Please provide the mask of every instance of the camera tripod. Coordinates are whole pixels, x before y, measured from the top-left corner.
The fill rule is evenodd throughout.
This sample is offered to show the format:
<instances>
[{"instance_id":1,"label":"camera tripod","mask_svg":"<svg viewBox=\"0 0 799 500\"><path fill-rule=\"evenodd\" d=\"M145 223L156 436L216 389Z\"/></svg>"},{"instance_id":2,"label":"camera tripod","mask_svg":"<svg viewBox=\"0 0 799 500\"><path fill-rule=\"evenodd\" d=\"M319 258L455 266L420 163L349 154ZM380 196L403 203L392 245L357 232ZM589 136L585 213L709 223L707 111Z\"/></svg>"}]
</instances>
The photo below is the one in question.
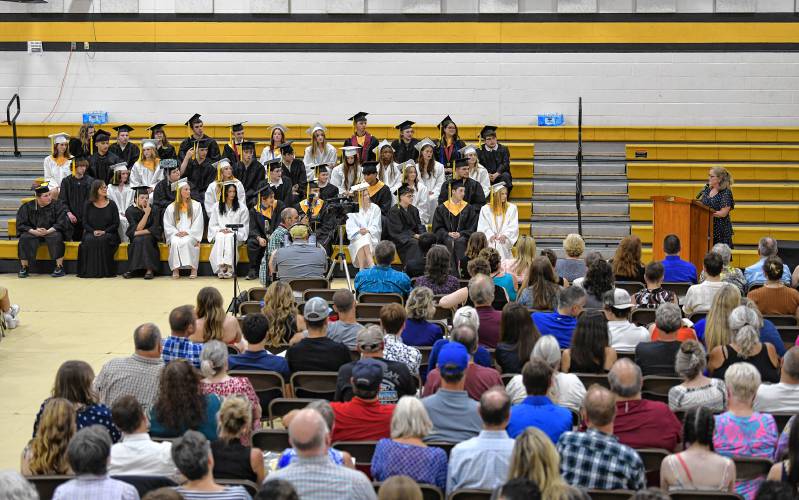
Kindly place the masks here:
<instances>
[{"instance_id":1,"label":"camera tripod","mask_svg":"<svg viewBox=\"0 0 799 500\"><path fill-rule=\"evenodd\" d=\"M337 263L344 272L346 279L347 287L350 291L353 289L349 271L345 255L343 251L344 245L343 230L342 225L338 224L338 250L335 255L329 269L326 277L329 283L335 269Z\"/></svg>"}]
</instances>

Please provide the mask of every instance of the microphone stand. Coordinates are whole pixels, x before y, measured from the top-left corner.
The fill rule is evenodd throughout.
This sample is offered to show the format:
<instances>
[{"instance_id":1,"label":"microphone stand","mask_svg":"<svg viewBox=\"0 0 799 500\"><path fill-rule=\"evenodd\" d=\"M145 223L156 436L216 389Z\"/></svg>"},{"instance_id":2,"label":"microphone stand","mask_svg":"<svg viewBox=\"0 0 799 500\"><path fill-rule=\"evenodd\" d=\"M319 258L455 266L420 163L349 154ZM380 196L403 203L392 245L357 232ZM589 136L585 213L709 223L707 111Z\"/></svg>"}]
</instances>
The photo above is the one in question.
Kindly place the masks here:
<instances>
[{"instance_id":1,"label":"microphone stand","mask_svg":"<svg viewBox=\"0 0 799 500\"><path fill-rule=\"evenodd\" d=\"M241 302L239 298L240 291L238 283L237 266L238 247L237 244L237 229L244 226L240 224L230 224L225 226L233 231L233 259L232 263L233 275L233 297L228 307L227 311L232 313L235 317L239 315L239 309Z\"/></svg>"},{"instance_id":2,"label":"microphone stand","mask_svg":"<svg viewBox=\"0 0 799 500\"><path fill-rule=\"evenodd\" d=\"M582 190L582 162L583 158L582 143L582 98L579 96L578 107L578 135L577 154L576 158L577 162L576 193L576 204L577 216L578 234L583 235L582 226L582 217L581 202L583 197Z\"/></svg>"}]
</instances>

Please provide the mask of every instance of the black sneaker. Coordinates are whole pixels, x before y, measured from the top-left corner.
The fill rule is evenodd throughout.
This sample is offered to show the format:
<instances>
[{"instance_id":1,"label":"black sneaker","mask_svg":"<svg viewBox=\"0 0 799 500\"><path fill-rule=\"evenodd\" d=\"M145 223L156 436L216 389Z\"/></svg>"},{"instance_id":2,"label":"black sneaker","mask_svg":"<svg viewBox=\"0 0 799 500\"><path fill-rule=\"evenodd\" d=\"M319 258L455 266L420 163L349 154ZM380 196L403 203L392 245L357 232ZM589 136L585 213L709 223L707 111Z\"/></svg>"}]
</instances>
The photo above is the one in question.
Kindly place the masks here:
<instances>
[{"instance_id":1,"label":"black sneaker","mask_svg":"<svg viewBox=\"0 0 799 500\"><path fill-rule=\"evenodd\" d=\"M62 277L66 274L63 268L63 266L57 266L51 274L51 277L57 278L58 277Z\"/></svg>"},{"instance_id":2,"label":"black sneaker","mask_svg":"<svg viewBox=\"0 0 799 500\"><path fill-rule=\"evenodd\" d=\"M246 280L253 280L258 279L258 274L256 270L254 269L250 269L246 277Z\"/></svg>"},{"instance_id":3,"label":"black sneaker","mask_svg":"<svg viewBox=\"0 0 799 500\"><path fill-rule=\"evenodd\" d=\"M18 273L18 278L27 278L29 275L29 271L28 267L21 267Z\"/></svg>"},{"instance_id":4,"label":"black sneaker","mask_svg":"<svg viewBox=\"0 0 799 500\"><path fill-rule=\"evenodd\" d=\"M128 271L123 274L123 278L125 279L129 279L133 277L132 273Z\"/></svg>"}]
</instances>

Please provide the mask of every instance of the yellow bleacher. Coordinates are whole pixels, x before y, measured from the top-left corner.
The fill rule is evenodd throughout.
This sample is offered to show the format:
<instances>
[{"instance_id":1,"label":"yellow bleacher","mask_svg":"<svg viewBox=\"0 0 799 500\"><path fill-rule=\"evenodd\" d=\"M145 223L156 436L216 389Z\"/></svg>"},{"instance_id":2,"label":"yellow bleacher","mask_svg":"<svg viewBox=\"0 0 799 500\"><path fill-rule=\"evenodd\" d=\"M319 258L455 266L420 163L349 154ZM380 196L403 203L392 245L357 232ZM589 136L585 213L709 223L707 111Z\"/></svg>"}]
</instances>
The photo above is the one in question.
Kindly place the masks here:
<instances>
[{"instance_id":1,"label":"yellow bleacher","mask_svg":"<svg viewBox=\"0 0 799 500\"><path fill-rule=\"evenodd\" d=\"M728 144L627 144L626 149L626 159L632 161L638 160L685 161L773 161L778 162L799 161L799 146L793 145Z\"/></svg>"}]
</instances>

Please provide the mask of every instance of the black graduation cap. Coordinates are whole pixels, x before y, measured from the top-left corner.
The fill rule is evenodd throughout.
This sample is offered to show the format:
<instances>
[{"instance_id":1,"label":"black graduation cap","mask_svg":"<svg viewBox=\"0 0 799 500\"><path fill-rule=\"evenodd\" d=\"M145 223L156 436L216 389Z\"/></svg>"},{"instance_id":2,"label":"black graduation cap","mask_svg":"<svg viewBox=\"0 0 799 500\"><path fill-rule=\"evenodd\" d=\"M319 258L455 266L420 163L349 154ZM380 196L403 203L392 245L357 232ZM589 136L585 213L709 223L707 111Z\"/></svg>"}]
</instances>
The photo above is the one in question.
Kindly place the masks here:
<instances>
[{"instance_id":1,"label":"black graduation cap","mask_svg":"<svg viewBox=\"0 0 799 500\"><path fill-rule=\"evenodd\" d=\"M31 189L34 191L37 196L47 193L50 191L49 186L47 182L41 181L43 182L36 182L32 185Z\"/></svg>"},{"instance_id":2,"label":"black graduation cap","mask_svg":"<svg viewBox=\"0 0 799 500\"><path fill-rule=\"evenodd\" d=\"M317 172L318 173L325 173L329 171L329 164L321 164L316 166Z\"/></svg>"},{"instance_id":3,"label":"black graduation cap","mask_svg":"<svg viewBox=\"0 0 799 500\"><path fill-rule=\"evenodd\" d=\"M161 159L159 163L159 167L167 171L177 168L178 168L178 163L176 159L171 158L169 159Z\"/></svg>"},{"instance_id":4,"label":"black graduation cap","mask_svg":"<svg viewBox=\"0 0 799 500\"><path fill-rule=\"evenodd\" d=\"M314 180L309 182L308 183L308 188L311 189L318 189L319 187L318 182Z\"/></svg>"},{"instance_id":5,"label":"black graduation cap","mask_svg":"<svg viewBox=\"0 0 799 500\"><path fill-rule=\"evenodd\" d=\"M408 120L406 120L399 124L394 127L400 131L400 132L412 127L415 123L415 122Z\"/></svg>"},{"instance_id":6,"label":"black graduation cap","mask_svg":"<svg viewBox=\"0 0 799 500\"><path fill-rule=\"evenodd\" d=\"M206 138L203 138L196 141L195 142L196 147L202 149L208 149L210 144L210 140Z\"/></svg>"},{"instance_id":7,"label":"black graduation cap","mask_svg":"<svg viewBox=\"0 0 799 500\"><path fill-rule=\"evenodd\" d=\"M235 132L242 131L244 128L243 124L247 122L239 122L241 123L232 124L230 127L232 132Z\"/></svg>"},{"instance_id":8,"label":"black graduation cap","mask_svg":"<svg viewBox=\"0 0 799 500\"><path fill-rule=\"evenodd\" d=\"M130 188L136 193L136 196L143 194L148 194L149 190L149 186L145 185L140 185L142 186L135 186Z\"/></svg>"},{"instance_id":9,"label":"black graduation cap","mask_svg":"<svg viewBox=\"0 0 799 500\"><path fill-rule=\"evenodd\" d=\"M280 158L274 158L266 162L265 166L271 171L272 170L277 170L282 168L282 159Z\"/></svg>"},{"instance_id":10,"label":"black graduation cap","mask_svg":"<svg viewBox=\"0 0 799 500\"><path fill-rule=\"evenodd\" d=\"M250 150L254 151L257 144L253 141L243 141L241 144L242 150Z\"/></svg>"},{"instance_id":11,"label":"black graduation cap","mask_svg":"<svg viewBox=\"0 0 799 500\"><path fill-rule=\"evenodd\" d=\"M259 186L256 191L256 195L260 195L263 197L268 197L274 193L274 189L270 186L268 182L264 181L259 184Z\"/></svg>"},{"instance_id":12,"label":"black graduation cap","mask_svg":"<svg viewBox=\"0 0 799 500\"><path fill-rule=\"evenodd\" d=\"M449 116L451 115L447 115L437 126L437 128L442 129L446 127L449 123L455 124L454 120Z\"/></svg>"},{"instance_id":13,"label":"black graduation cap","mask_svg":"<svg viewBox=\"0 0 799 500\"><path fill-rule=\"evenodd\" d=\"M194 123L201 122L201 115L196 113L185 123L186 126L191 127Z\"/></svg>"},{"instance_id":14,"label":"black graduation cap","mask_svg":"<svg viewBox=\"0 0 799 500\"><path fill-rule=\"evenodd\" d=\"M413 191L413 188L406 183L404 183L398 188L397 192L397 196L402 196L408 193Z\"/></svg>"},{"instance_id":15,"label":"black graduation cap","mask_svg":"<svg viewBox=\"0 0 799 500\"><path fill-rule=\"evenodd\" d=\"M76 163L84 161L87 162L89 161L89 156L82 153L72 158L73 163Z\"/></svg>"},{"instance_id":16,"label":"black graduation cap","mask_svg":"<svg viewBox=\"0 0 799 500\"><path fill-rule=\"evenodd\" d=\"M465 187L464 180L462 179L453 179L450 184L450 190L453 190L461 187Z\"/></svg>"},{"instance_id":17,"label":"black graduation cap","mask_svg":"<svg viewBox=\"0 0 799 500\"><path fill-rule=\"evenodd\" d=\"M128 132L128 133L134 130L134 128L126 124L124 124L112 128L116 131L119 133L120 132Z\"/></svg>"},{"instance_id":18,"label":"black graduation cap","mask_svg":"<svg viewBox=\"0 0 799 500\"><path fill-rule=\"evenodd\" d=\"M366 116L369 114L367 112L359 111L359 112L347 119L354 122L366 120Z\"/></svg>"},{"instance_id":19,"label":"black graduation cap","mask_svg":"<svg viewBox=\"0 0 799 500\"><path fill-rule=\"evenodd\" d=\"M109 141L110 137L110 133L101 129L98 129L95 133L93 137L94 144L95 143L101 142L105 142Z\"/></svg>"},{"instance_id":20,"label":"black graduation cap","mask_svg":"<svg viewBox=\"0 0 799 500\"><path fill-rule=\"evenodd\" d=\"M468 166L468 158L464 157L460 158L455 161L455 168L459 168L461 167Z\"/></svg>"},{"instance_id":21,"label":"black graduation cap","mask_svg":"<svg viewBox=\"0 0 799 500\"><path fill-rule=\"evenodd\" d=\"M147 128L146 130L153 132L163 129L166 125L165 123L157 123Z\"/></svg>"},{"instance_id":22,"label":"black graduation cap","mask_svg":"<svg viewBox=\"0 0 799 500\"><path fill-rule=\"evenodd\" d=\"M496 131L498 127L491 125L486 125L481 129L480 134L480 136L484 139L489 136L496 136Z\"/></svg>"},{"instance_id":23,"label":"black graduation cap","mask_svg":"<svg viewBox=\"0 0 799 500\"><path fill-rule=\"evenodd\" d=\"M293 154L294 150L292 146L293 140L289 140L279 145L278 148L281 152L283 154Z\"/></svg>"},{"instance_id":24,"label":"black graduation cap","mask_svg":"<svg viewBox=\"0 0 799 500\"><path fill-rule=\"evenodd\" d=\"M376 161L368 161L363 163L362 167L362 171L363 175L376 174L377 172L377 168L378 162Z\"/></svg>"}]
</instances>

